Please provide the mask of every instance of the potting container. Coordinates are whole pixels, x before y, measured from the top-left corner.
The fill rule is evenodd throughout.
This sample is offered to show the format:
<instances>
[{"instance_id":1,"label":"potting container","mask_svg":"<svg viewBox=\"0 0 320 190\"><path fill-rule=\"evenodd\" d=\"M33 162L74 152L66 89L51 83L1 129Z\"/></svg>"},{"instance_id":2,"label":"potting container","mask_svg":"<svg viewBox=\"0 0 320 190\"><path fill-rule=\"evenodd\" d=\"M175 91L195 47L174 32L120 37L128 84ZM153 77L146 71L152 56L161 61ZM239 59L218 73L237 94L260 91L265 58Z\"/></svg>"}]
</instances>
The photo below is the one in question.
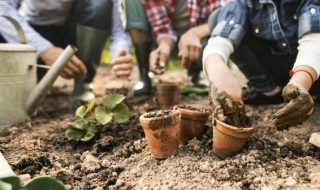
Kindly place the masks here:
<instances>
[{"instance_id":1,"label":"potting container","mask_svg":"<svg viewBox=\"0 0 320 190\"><path fill-rule=\"evenodd\" d=\"M149 113L141 115L139 119L144 131L149 148L153 157L158 159L170 157L172 155L177 151L180 143L180 125L181 115L179 111L175 110L164 111L169 114L158 117L146 117ZM156 113L155 111L150 113Z\"/></svg>"},{"instance_id":2,"label":"potting container","mask_svg":"<svg viewBox=\"0 0 320 190\"><path fill-rule=\"evenodd\" d=\"M171 106L175 104L178 100L179 96L179 88L177 84L173 83L160 83L156 85L156 98L159 105L167 106Z\"/></svg>"},{"instance_id":3,"label":"potting container","mask_svg":"<svg viewBox=\"0 0 320 190\"><path fill-rule=\"evenodd\" d=\"M220 158L224 159L224 158L232 156L240 152L244 146L248 138L251 136L254 131L253 127L245 128L241 128L232 126L222 122L218 120L216 120L216 125L214 126L213 135L213 150L216 155Z\"/></svg>"},{"instance_id":4,"label":"potting container","mask_svg":"<svg viewBox=\"0 0 320 190\"><path fill-rule=\"evenodd\" d=\"M181 141L184 145L185 144L190 140L194 138L200 139L203 134L205 129L205 125L207 121L209 116L209 112L204 110L196 110L175 106L174 109L179 110L181 113L181 120L180 124L181 130Z\"/></svg>"}]
</instances>

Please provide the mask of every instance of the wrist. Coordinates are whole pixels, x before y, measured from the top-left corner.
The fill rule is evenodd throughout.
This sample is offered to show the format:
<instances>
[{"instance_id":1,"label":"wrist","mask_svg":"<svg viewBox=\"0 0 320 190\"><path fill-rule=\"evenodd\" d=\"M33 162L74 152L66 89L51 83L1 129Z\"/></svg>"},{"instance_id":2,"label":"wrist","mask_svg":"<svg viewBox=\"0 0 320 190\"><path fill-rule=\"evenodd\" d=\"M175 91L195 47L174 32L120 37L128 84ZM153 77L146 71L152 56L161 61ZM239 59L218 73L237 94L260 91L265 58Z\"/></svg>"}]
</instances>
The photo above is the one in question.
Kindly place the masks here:
<instances>
[{"instance_id":1,"label":"wrist","mask_svg":"<svg viewBox=\"0 0 320 190\"><path fill-rule=\"evenodd\" d=\"M297 86L301 86L303 88L307 90L309 90L312 86L316 77L316 73L314 69L308 66L300 66L291 71L290 72L290 76L292 77L289 82L289 84L293 84Z\"/></svg>"}]
</instances>

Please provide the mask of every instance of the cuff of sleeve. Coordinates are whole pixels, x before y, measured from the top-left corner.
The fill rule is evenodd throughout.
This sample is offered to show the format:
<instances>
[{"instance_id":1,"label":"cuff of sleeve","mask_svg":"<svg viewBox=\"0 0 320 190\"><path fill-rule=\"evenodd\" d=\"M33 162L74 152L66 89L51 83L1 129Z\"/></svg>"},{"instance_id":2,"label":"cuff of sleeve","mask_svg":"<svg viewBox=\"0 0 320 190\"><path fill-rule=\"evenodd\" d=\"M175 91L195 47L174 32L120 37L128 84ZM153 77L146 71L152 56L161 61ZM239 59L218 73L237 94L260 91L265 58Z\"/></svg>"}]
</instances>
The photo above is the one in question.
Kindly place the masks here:
<instances>
[{"instance_id":1,"label":"cuff of sleeve","mask_svg":"<svg viewBox=\"0 0 320 190\"><path fill-rule=\"evenodd\" d=\"M116 55L117 51L118 53L119 51L124 49L127 53L130 53L130 46L131 44L129 38L128 41L120 41L115 43L110 46L110 53L112 58Z\"/></svg>"},{"instance_id":2,"label":"cuff of sleeve","mask_svg":"<svg viewBox=\"0 0 320 190\"><path fill-rule=\"evenodd\" d=\"M158 42L160 38L165 37L170 38L174 40L174 42L177 42L177 35L173 34L159 34L157 37L157 42Z\"/></svg>"},{"instance_id":3,"label":"cuff of sleeve","mask_svg":"<svg viewBox=\"0 0 320 190\"><path fill-rule=\"evenodd\" d=\"M230 39L229 39L222 37L219 36L209 39L208 43L203 52L202 62L203 64L203 70L206 77L207 77L207 72L205 68L205 61L207 57L213 54L217 54L221 56L224 60L225 63L227 63L230 56L233 53L234 49L233 45Z\"/></svg>"},{"instance_id":4,"label":"cuff of sleeve","mask_svg":"<svg viewBox=\"0 0 320 190\"><path fill-rule=\"evenodd\" d=\"M317 74L317 79L319 78L320 70L320 56L319 52L320 46L320 34L318 33L311 33L313 34L308 34L303 37L299 40L298 54L295 63L293 67L293 71L296 67L304 65L312 67L316 72Z\"/></svg>"},{"instance_id":5,"label":"cuff of sleeve","mask_svg":"<svg viewBox=\"0 0 320 190\"><path fill-rule=\"evenodd\" d=\"M54 45L48 41L45 40L41 41L34 41L32 40L28 43L37 50L36 54L38 58L39 58L41 54Z\"/></svg>"}]
</instances>

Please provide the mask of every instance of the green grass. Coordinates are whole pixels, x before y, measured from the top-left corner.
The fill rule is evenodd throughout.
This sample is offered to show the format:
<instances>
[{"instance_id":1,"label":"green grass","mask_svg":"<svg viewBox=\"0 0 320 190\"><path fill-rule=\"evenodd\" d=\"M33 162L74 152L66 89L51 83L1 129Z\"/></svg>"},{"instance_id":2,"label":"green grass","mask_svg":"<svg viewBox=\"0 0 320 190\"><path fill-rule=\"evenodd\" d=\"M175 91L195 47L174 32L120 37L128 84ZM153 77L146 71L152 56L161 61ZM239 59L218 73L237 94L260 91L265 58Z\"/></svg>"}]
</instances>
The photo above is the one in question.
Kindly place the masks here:
<instances>
[{"instance_id":1,"label":"green grass","mask_svg":"<svg viewBox=\"0 0 320 190\"><path fill-rule=\"evenodd\" d=\"M110 42L108 40L104 48L101 56L101 60L100 62L104 64L110 64L111 60L111 55L109 49ZM170 59L167 66L168 70L181 70L184 68L181 65L181 61L178 59ZM134 49L132 45L131 48L130 52L133 57L134 64L135 62L136 64L136 59Z\"/></svg>"}]
</instances>

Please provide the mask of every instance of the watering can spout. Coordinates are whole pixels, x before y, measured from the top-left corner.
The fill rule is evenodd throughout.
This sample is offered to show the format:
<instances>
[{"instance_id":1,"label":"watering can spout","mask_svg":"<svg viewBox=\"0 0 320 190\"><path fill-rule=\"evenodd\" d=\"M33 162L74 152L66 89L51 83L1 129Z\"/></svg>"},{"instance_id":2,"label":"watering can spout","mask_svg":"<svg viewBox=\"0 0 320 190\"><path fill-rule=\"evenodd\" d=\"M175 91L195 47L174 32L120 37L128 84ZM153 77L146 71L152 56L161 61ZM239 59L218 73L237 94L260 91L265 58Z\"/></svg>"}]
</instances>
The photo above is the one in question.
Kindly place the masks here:
<instances>
[{"instance_id":1,"label":"watering can spout","mask_svg":"<svg viewBox=\"0 0 320 190\"><path fill-rule=\"evenodd\" d=\"M61 71L66 65L70 59L74 54L77 50L74 46L70 45L69 45L58 58L46 74L32 91L28 98L26 106L27 112L30 115L32 115L41 101L42 101L45 96L47 91L51 88L53 84L59 75Z\"/></svg>"}]
</instances>

